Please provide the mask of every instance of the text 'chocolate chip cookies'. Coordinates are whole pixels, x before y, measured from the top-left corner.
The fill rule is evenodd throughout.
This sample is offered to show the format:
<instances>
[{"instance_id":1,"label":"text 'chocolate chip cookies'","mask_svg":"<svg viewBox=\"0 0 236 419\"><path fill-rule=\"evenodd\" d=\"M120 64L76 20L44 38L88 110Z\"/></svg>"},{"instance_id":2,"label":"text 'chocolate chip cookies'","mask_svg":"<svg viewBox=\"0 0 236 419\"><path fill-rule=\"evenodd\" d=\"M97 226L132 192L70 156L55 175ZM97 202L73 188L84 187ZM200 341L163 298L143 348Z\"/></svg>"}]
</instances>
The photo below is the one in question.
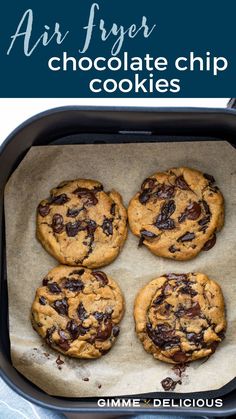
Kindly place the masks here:
<instances>
[{"instance_id":1,"label":"text 'chocolate chip cookies'","mask_svg":"<svg viewBox=\"0 0 236 419\"><path fill-rule=\"evenodd\" d=\"M188 274L168 274L153 280L146 285L138 294L135 301L134 314L137 335L141 340L146 351L152 354L156 358L162 361L170 363L185 363L209 356L214 352L218 344L224 338L224 334L226 327L224 301L220 286L215 282L202 273L190 273Z\"/></svg>"},{"instance_id":2,"label":"text 'chocolate chip cookies'","mask_svg":"<svg viewBox=\"0 0 236 419\"><path fill-rule=\"evenodd\" d=\"M209 250L215 245L216 239L216 232L222 228L224 221L224 200L222 195L218 188L213 185L215 181L213 177L195 170L187 168L174 168L162 173L157 173L146 179L142 184L141 191L136 194L130 202L128 210L129 225L133 233L140 238L140 245L143 244L155 254L159 256L180 260L185 260L193 258L202 250Z\"/></svg>"},{"instance_id":3,"label":"text 'chocolate chip cookies'","mask_svg":"<svg viewBox=\"0 0 236 419\"><path fill-rule=\"evenodd\" d=\"M70 267L61 265L51 270L43 281L43 286L37 289L35 299L32 306L32 323L34 328L46 341L51 347L64 354L72 357L81 358L99 358L111 348L116 339L119 334L119 324L124 312L124 302L122 294L117 284L103 272L99 271L93 271L80 267L77 269Z\"/></svg>"},{"instance_id":4,"label":"text 'chocolate chip cookies'","mask_svg":"<svg viewBox=\"0 0 236 419\"><path fill-rule=\"evenodd\" d=\"M42 201L38 206L37 221L37 236L47 251L61 263L74 266L81 265L91 268L94 268L106 265L113 261L117 256L125 241L127 236L127 214L119 193L115 191L108 192L104 192L102 184L96 181L83 179L73 180L74 181L63 182L56 188L52 189L50 198Z\"/></svg>"}]
</instances>

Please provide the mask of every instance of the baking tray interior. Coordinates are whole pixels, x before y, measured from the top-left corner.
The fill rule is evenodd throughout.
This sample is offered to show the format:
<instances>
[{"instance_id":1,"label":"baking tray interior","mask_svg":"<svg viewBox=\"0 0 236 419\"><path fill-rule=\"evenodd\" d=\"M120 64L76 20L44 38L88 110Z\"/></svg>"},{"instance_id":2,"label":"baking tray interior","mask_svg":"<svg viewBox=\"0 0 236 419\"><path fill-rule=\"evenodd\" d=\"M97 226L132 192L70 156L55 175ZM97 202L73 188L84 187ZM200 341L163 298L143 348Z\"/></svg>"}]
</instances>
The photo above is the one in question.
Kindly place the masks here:
<instances>
[{"instance_id":1,"label":"baking tray interior","mask_svg":"<svg viewBox=\"0 0 236 419\"><path fill-rule=\"evenodd\" d=\"M148 124L150 115L142 126L138 123L140 111L126 112L125 116L133 114L137 123L130 126L130 119L127 125L124 120L122 125L117 124L117 111L112 111L113 115L109 116L109 111L104 110L102 117L105 126L101 127L101 118L99 118L99 112L94 114L95 120L93 125L88 125L91 121L89 116L86 126L81 129L81 118L78 118L78 127L74 126L74 114L71 123L68 113L62 127L55 128L55 115L60 121L64 119L63 110L43 113L41 118L33 118L27 123L23 125L16 131L12 133L5 146L4 153L0 154L0 200L0 217L2 221L0 225L0 232L2 239L0 243L1 257L0 306L0 348L1 374L8 384L17 392L32 401L47 407L65 411L97 411L96 398L76 399L49 396L26 379L11 366L10 345L8 329L8 310L5 244L5 236L3 202L3 191L7 180L27 152L30 146L41 145L88 144L151 142L213 141L226 140L236 147L235 141L236 135L236 115L233 111L215 112L210 113L210 123L205 121L207 113L203 110L196 112L189 110L183 112L182 125L179 125L181 113L172 114L171 112L166 112L166 124L158 126L157 120L155 131L153 128L156 117L152 117L152 124ZM200 409L192 408L186 409L187 414L209 414L217 416L228 415L236 411L236 391L232 391L232 386L230 382L220 391L224 394L224 408L219 409ZM171 408L159 409L159 412L172 413L183 413L183 409L177 407ZM180 135L169 135L173 128L171 124L167 124L167 120L178 123L174 131ZM219 124L220 120L219 115L222 117L224 113L227 121L227 115L231 117L224 127L223 121ZM201 125L188 118L191 114L195 117L197 113ZM216 397L217 393L204 392L206 397ZM180 398L180 394L168 393L168 397ZM193 125L188 127L183 122L187 118ZM109 413L118 409L110 409L104 408L98 412L109 410ZM40 123L40 129L34 131L34 125ZM88 116L90 111L83 110L81 117L88 112ZM161 136L155 133L156 129L161 132ZM147 412L156 411L150 407ZM204 397L203 393L194 395ZM206 137L206 132L213 134ZM68 109L68 112L76 112ZM118 120L122 119L120 114ZM164 135L165 130L168 135ZM146 395L141 395L144 399ZM127 413L127 409L122 410ZM128 413L132 413L131 408ZM110 122L105 124L106 120Z\"/></svg>"}]
</instances>

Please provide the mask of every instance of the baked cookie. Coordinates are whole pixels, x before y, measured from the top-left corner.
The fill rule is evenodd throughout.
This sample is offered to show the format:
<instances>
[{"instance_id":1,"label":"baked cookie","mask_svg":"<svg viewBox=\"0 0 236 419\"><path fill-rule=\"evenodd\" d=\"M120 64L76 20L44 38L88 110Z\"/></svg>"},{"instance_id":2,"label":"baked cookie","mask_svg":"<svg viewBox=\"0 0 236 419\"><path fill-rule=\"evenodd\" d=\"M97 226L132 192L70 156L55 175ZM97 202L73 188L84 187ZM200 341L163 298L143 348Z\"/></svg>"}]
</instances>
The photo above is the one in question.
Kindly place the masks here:
<instances>
[{"instance_id":1,"label":"baked cookie","mask_svg":"<svg viewBox=\"0 0 236 419\"><path fill-rule=\"evenodd\" d=\"M130 202L128 210L129 225L133 233L140 238L140 245L144 243L155 255L178 260L185 260L193 258L202 250L209 250L215 245L216 239L216 232L222 228L224 221L224 202L222 194L214 184L215 179L211 176L189 168L181 167L183 168L174 168L162 173L156 173L144 181L141 187L141 191L136 194Z\"/></svg>"},{"instance_id":2,"label":"baked cookie","mask_svg":"<svg viewBox=\"0 0 236 419\"><path fill-rule=\"evenodd\" d=\"M120 330L118 324L123 316L124 308L124 302L122 294L117 284L103 272L99 271L94 271L81 267L76 268L60 265L49 272L46 278L43 279L42 287L37 288L35 299L32 305L32 323L34 328L42 338L44 338L49 346L66 355L78 358L99 358L109 350L115 342Z\"/></svg>"},{"instance_id":3,"label":"baked cookie","mask_svg":"<svg viewBox=\"0 0 236 419\"><path fill-rule=\"evenodd\" d=\"M117 257L127 237L127 214L119 193L115 191L107 192L103 192L103 185L97 181L81 179L71 181L63 182L57 187L51 190L51 195L49 199L44 200L39 204L37 212L37 236L46 250L61 263L74 266L81 265L91 268L101 267L110 263Z\"/></svg>"},{"instance_id":4,"label":"baked cookie","mask_svg":"<svg viewBox=\"0 0 236 419\"><path fill-rule=\"evenodd\" d=\"M135 301L134 311L134 315L136 326L136 331L146 351L152 354L155 358L168 363L184 363L210 356L216 349L218 343L222 341L226 327L226 323L224 305L224 301L221 289L219 285L205 275L201 273L177 274L171 273L153 280L146 285L138 294Z\"/></svg>"}]
</instances>

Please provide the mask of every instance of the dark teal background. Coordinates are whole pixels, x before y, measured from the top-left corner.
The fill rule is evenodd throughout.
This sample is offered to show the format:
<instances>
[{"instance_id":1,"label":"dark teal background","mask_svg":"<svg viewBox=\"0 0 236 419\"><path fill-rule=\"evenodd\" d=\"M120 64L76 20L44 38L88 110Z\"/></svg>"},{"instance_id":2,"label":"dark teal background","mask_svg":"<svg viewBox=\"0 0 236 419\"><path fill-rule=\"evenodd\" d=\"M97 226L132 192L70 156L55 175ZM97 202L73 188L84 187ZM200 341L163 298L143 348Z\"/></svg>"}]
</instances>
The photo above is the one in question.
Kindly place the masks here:
<instances>
[{"instance_id":1,"label":"dark teal background","mask_svg":"<svg viewBox=\"0 0 236 419\"><path fill-rule=\"evenodd\" d=\"M76 52L83 46L85 34L83 28L87 23L90 7L94 1L88 0L68 0L64 1L54 0L14 0L2 0L0 14L0 97L160 97L236 97L236 41L235 37L236 15L236 0L230 0L221 1L211 0L96 0L100 7L97 16L104 19L108 28L114 21L127 27L134 23L139 24L143 15L147 16L150 26L156 23L158 27L148 39L144 39L140 34L134 39L125 41L122 51L128 51L133 56L142 56L148 53L154 56L166 56L171 63L179 56L186 55L190 51L204 56L206 51L210 51L211 55L224 56L229 60L229 68L215 77L209 72L178 72L173 67L168 71L157 74L156 78L160 77L169 79L176 78L181 78L181 91L177 93L157 93L149 94L145 93L137 94L131 92L126 94L118 92L109 94L105 93L95 94L90 91L88 85L90 80L97 77L121 79L133 77L133 73L121 72L53 72L48 69L47 62L50 57L60 55L65 51L78 58L82 56ZM23 39L17 39L10 55L5 54L10 44L10 36L15 33L18 24L23 14L29 7L34 11L33 39L36 40L42 32L45 24L54 28L55 21L59 22L63 31L70 30L69 34L62 45L53 44L46 47L39 46L30 58L23 55ZM84 55L94 58L98 56L110 56L112 41L102 42L96 29L97 36L93 36L90 48ZM144 71L142 77L147 76Z\"/></svg>"}]
</instances>

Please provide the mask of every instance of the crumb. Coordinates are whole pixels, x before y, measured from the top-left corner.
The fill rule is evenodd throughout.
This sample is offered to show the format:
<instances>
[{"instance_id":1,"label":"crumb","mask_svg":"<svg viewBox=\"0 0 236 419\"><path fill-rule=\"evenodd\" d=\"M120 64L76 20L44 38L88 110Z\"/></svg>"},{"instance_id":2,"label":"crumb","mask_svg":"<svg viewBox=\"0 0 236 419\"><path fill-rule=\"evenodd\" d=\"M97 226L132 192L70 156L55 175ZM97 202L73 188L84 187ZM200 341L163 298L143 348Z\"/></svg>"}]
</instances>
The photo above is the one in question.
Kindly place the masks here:
<instances>
[{"instance_id":1,"label":"crumb","mask_svg":"<svg viewBox=\"0 0 236 419\"><path fill-rule=\"evenodd\" d=\"M172 369L175 374L176 375L181 378L183 374L186 370L187 367L189 366L188 363L181 363L183 364L179 363L181 364L177 364L172 367Z\"/></svg>"},{"instance_id":2,"label":"crumb","mask_svg":"<svg viewBox=\"0 0 236 419\"><path fill-rule=\"evenodd\" d=\"M60 357L60 356L59 354L56 360L56 363L59 369L61 369L60 365L64 364L64 362Z\"/></svg>"},{"instance_id":3,"label":"crumb","mask_svg":"<svg viewBox=\"0 0 236 419\"><path fill-rule=\"evenodd\" d=\"M172 368L172 370L176 376L177 377L179 378L175 379L170 378L172 377L167 377L161 381L161 384L164 390L167 391L171 390L171 391L175 390L176 385L179 384L181 385L182 383L182 377L186 369L189 365L188 363L181 363L179 364L175 364Z\"/></svg>"},{"instance_id":4,"label":"crumb","mask_svg":"<svg viewBox=\"0 0 236 419\"><path fill-rule=\"evenodd\" d=\"M45 356L45 357L49 358L50 354L45 352L43 353Z\"/></svg>"},{"instance_id":5,"label":"crumb","mask_svg":"<svg viewBox=\"0 0 236 419\"><path fill-rule=\"evenodd\" d=\"M161 381L161 384L164 390L167 391L171 390L172 391L174 390L177 384L182 384L182 381L180 380L176 380L176 381L171 378L171 377L167 377Z\"/></svg>"}]
</instances>

